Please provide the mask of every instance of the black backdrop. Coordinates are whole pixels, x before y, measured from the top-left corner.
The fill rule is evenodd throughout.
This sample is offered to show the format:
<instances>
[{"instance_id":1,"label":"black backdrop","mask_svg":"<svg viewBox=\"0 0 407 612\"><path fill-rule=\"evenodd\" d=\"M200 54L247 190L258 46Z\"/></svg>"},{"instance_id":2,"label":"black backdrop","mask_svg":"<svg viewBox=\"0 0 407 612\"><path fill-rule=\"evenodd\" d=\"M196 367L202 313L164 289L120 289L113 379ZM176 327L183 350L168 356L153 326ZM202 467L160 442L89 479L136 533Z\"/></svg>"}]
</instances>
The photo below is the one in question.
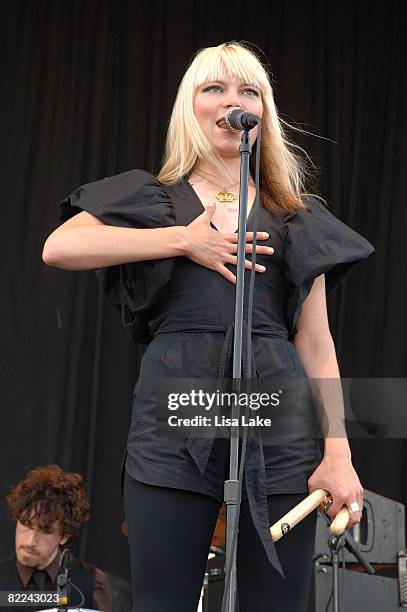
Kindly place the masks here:
<instances>
[{"instance_id":1,"label":"black backdrop","mask_svg":"<svg viewBox=\"0 0 407 612\"><path fill-rule=\"evenodd\" d=\"M80 542L83 557L126 577L128 569L126 542L120 532L122 517L119 481L120 464L128 427L132 389L136 378L140 349L131 343L112 308L100 298L93 272L72 273L46 267L41 260L42 243L57 224L56 202L78 185L136 167L158 170L167 122L179 81L191 56L198 48L233 39L249 41L262 49L270 62L278 107L283 117L320 136L293 134L321 169L315 183L335 214L374 243L377 253L359 267L330 299L330 320L343 376L396 377L406 376L407 334L403 319L407 304L405 191L407 70L405 37L407 3L403 0L355 0L351 2L315 0L214 1L176 0L16 0L1 7L1 177L4 239L1 308L3 339L0 492L0 557L11 549L13 530L6 517L4 499L9 489L33 466L54 462L85 475L94 515ZM352 440L354 463L366 488L407 502L406 440Z\"/></svg>"}]
</instances>

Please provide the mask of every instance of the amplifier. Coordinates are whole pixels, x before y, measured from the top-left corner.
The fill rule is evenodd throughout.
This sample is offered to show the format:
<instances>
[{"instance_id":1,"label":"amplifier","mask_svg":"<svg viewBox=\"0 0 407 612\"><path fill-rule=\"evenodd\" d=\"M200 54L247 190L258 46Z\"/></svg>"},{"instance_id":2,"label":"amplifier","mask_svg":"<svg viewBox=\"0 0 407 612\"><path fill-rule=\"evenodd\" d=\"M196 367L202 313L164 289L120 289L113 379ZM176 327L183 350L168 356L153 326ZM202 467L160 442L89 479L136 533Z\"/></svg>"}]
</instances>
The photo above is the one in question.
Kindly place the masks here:
<instances>
[{"instance_id":1,"label":"amplifier","mask_svg":"<svg viewBox=\"0 0 407 612\"><path fill-rule=\"evenodd\" d=\"M348 612L359 612L364 609L373 612L407 611L405 607L400 606L398 581L395 579L348 570L339 569L339 609ZM308 612L333 612L332 585L333 585L332 566L314 564L309 600Z\"/></svg>"}]
</instances>

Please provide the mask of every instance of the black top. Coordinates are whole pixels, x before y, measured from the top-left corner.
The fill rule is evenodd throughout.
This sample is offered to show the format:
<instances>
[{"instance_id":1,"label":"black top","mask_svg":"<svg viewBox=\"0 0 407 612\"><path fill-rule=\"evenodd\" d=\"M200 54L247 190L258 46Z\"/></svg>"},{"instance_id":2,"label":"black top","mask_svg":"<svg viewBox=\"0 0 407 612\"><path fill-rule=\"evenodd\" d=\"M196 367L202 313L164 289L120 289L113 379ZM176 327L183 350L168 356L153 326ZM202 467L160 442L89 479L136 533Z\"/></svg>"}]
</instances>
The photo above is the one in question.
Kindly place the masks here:
<instances>
[{"instance_id":1,"label":"black top","mask_svg":"<svg viewBox=\"0 0 407 612\"><path fill-rule=\"evenodd\" d=\"M195 491L211 495L221 502L223 498L223 482L227 474L228 448L225 440L219 439L213 431L206 437L170 438L156 432L158 408L157 392L160 380L171 378L216 379L230 372L235 296L235 286L218 273L201 266L184 257L126 264L95 270L104 294L121 312L123 324L130 329L135 341L150 342L141 362L140 375L134 390L132 420L128 440L126 469L132 477L145 483ZM282 572L269 531L266 494L307 492L307 480L321 460L318 442L313 435L314 423L311 395L305 372L292 341L302 305L312 287L315 278L325 273L327 294L335 288L354 264L374 251L371 244L336 218L314 198L306 198L307 210L279 217L260 206L258 230L269 232L269 240L260 242L274 247L273 256L257 255L257 262L266 264L266 272L255 276L252 340L252 363L246 366L246 372L259 382L262 389L272 390L276 376L297 381L291 390L289 399L273 416L273 437L265 436L258 428L250 435L245 466L245 486L254 522L271 563ZM190 224L205 209L187 180L172 186L162 186L151 174L138 170L128 172L82 186L61 202L61 222L83 209L109 224L124 227L148 228ZM290 440L278 438L282 427L287 434L287 427L291 428ZM248 232L252 229L252 209L248 221ZM247 315L247 298L243 309Z\"/></svg>"}]
</instances>

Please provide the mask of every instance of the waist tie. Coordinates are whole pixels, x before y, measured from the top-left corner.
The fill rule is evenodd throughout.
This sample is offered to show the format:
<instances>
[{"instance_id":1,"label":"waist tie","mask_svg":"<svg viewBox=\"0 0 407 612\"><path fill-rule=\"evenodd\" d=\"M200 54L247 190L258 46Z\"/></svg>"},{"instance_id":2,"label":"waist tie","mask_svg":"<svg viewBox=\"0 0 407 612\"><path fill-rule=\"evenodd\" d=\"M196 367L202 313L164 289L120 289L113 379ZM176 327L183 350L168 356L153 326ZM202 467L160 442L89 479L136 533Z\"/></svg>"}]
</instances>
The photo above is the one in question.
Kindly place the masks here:
<instances>
[{"instance_id":1,"label":"waist tie","mask_svg":"<svg viewBox=\"0 0 407 612\"><path fill-rule=\"evenodd\" d=\"M265 465L261 430L258 426L249 431L244 470L246 487L250 511L255 527L266 552L268 560L279 573L284 577L284 573L277 554L270 532L267 498ZM212 449L216 433L216 427L210 427L208 433L208 437L198 438L190 435L187 441L187 449L202 475L205 472ZM220 356L217 381L218 388L222 383L231 358L234 334L234 326L232 322L227 329L225 338ZM247 323L243 321L242 348L242 369L244 378L257 380L258 375L252 351L250 368L247 362ZM272 334L265 331L266 336Z\"/></svg>"}]
</instances>

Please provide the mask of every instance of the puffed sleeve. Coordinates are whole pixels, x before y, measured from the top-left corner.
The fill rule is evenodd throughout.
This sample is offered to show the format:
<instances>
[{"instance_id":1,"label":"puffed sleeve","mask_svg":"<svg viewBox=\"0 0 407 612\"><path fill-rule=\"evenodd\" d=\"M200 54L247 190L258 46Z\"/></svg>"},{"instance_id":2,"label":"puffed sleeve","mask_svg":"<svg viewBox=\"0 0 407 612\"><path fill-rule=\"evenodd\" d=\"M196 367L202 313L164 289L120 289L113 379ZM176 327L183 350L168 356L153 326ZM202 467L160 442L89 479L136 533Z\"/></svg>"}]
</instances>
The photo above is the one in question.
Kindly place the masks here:
<instances>
[{"instance_id":1,"label":"puffed sleeve","mask_svg":"<svg viewBox=\"0 0 407 612\"><path fill-rule=\"evenodd\" d=\"M177 223L174 206L162 185L150 174L141 170L132 170L127 172L81 186L59 203L60 222L64 222L81 211L86 211L98 218L108 225L131 228L152 228L173 226ZM151 339L147 326L149 310L159 299L171 278L174 262L172 258L123 264L94 270L104 296L120 311L123 325L129 328L134 341L148 343Z\"/></svg>"},{"instance_id":2,"label":"puffed sleeve","mask_svg":"<svg viewBox=\"0 0 407 612\"><path fill-rule=\"evenodd\" d=\"M308 210L300 210L286 217L284 222L286 305L287 321L290 337L294 336L296 332L296 325L301 312L302 305L311 290L315 278L325 273L327 295L334 290L356 263L366 258L374 252L374 248L366 239L339 220L324 206L313 197L309 197L305 200Z\"/></svg>"}]
</instances>

